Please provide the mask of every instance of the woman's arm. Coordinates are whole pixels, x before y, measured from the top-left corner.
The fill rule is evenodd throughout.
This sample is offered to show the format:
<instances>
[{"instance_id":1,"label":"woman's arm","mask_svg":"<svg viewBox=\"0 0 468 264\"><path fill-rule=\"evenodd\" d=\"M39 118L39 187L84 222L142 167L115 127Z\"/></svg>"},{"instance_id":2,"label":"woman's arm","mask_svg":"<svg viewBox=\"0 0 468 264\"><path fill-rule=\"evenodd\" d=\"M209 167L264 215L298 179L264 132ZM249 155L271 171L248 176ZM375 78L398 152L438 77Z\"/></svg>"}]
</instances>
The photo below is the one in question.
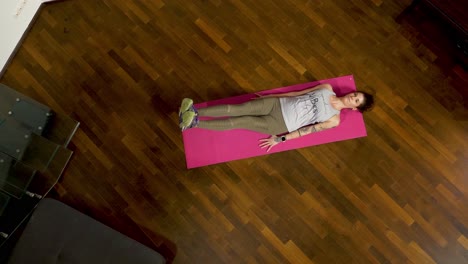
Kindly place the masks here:
<instances>
[{"instance_id":1,"label":"woman's arm","mask_svg":"<svg viewBox=\"0 0 468 264\"><path fill-rule=\"evenodd\" d=\"M339 125L340 121L340 118L338 114L328 120L324 122L313 125L302 127L295 131L300 136L298 137L303 136L309 134L321 131L333 128Z\"/></svg>"},{"instance_id":2,"label":"woman's arm","mask_svg":"<svg viewBox=\"0 0 468 264\"><path fill-rule=\"evenodd\" d=\"M313 133L329 129L338 126L340 122L340 118L339 113L328 120L324 122L299 128L298 130L291 132L279 137L274 135L269 138L265 139L258 140L261 142L259 146L262 148L268 147L267 152L274 146L279 143L304 136Z\"/></svg>"},{"instance_id":3,"label":"woman's arm","mask_svg":"<svg viewBox=\"0 0 468 264\"><path fill-rule=\"evenodd\" d=\"M264 98L269 97L290 97L299 96L310 92L315 90L323 88L327 89L332 90L332 86L329 84L320 84L318 85L313 87L307 88L303 90L290 92L285 93L271 94L266 95L256 94L259 95L259 96Z\"/></svg>"}]
</instances>

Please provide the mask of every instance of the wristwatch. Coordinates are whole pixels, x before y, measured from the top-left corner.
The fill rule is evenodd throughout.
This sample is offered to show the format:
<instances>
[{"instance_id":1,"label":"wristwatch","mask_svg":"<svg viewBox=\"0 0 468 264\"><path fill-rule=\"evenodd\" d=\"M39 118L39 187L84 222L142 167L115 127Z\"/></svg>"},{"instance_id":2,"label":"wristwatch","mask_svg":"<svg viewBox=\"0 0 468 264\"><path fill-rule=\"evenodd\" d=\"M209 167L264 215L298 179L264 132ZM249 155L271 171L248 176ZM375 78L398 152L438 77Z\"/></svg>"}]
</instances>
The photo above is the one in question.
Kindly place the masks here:
<instances>
[{"instance_id":1,"label":"wristwatch","mask_svg":"<svg viewBox=\"0 0 468 264\"><path fill-rule=\"evenodd\" d=\"M281 137L277 137L273 140L278 143L286 141L286 136L282 136Z\"/></svg>"}]
</instances>

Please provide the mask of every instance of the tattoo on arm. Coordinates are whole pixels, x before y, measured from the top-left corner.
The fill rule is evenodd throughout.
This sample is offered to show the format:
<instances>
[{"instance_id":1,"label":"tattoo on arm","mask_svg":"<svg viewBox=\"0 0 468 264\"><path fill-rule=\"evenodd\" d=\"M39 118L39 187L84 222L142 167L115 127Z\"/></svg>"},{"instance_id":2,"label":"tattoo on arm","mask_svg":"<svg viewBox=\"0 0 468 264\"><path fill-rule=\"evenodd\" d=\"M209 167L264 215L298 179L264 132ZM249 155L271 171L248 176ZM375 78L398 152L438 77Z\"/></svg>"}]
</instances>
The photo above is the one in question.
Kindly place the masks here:
<instances>
[{"instance_id":1,"label":"tattoo on arm","mask_svg":"<svg viewBox=\"0 0 468 264\"><path fill-rule=\"evenodd\" d=\"M304 135L308 134L308 127L304 127L299 129L298 130L298 131L301 136Z\"/></svg>"},{"instance_id":2,"label":"tattoo on arm","mask_svg":"<svg viewBox=\"0 0 468 264\"><path fill-rule=\"evenodd\" d=\"M316 125L312 125L300 128L297 131L300 137L304 135L306 135L312 133L321 131L327 129L320 124L314 124Z\"/></svg>"},{"instance_id":3,"label":"tattoo on arm","mask_svg":"<svg viewBox=\"0 0 468 264\"><path fill-rule=\"evenodd\" d=\"M325 127L321 124L316 124L318 125L314 125L315 132L317 132L329 129L334 127L336 126L327 127L326 125Z\"/></svg>"}]
</instances>

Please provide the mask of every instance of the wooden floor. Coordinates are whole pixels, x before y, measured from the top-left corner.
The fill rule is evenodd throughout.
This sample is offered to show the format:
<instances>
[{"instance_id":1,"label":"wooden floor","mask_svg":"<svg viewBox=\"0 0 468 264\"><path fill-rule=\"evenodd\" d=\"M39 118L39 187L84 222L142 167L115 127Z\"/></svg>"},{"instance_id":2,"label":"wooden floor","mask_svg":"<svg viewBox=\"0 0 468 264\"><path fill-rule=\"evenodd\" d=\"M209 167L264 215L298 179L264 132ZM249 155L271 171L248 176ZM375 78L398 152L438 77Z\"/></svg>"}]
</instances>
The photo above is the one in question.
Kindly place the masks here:
<instances>
[{"instance_id":1,"label":"wooden floor","mask_svg":"<svg viewBox=\"0 0 468 264\"><path fill-rule=\"evenodd\" d=\"M439 263L468 263L468 117L466 93L468 78L460 66L441 67L438 63L438 55L423 44L413 26L409 22L396 23L395 19L411 0L277 0L267 1L245 0L88 0L66 1L48 4L42 9L34 26L0 81L62 113L67 114L82 123L70 146L76 153L52 196L162 253L175 263ZM376 93L377 103L375 110L365 116L368 137L188 170L186 169L182 138L178 126L177 108L182 97L191 97L197 102L211 100L354 73L358 88Z\"/></svg>"}]
</instances>

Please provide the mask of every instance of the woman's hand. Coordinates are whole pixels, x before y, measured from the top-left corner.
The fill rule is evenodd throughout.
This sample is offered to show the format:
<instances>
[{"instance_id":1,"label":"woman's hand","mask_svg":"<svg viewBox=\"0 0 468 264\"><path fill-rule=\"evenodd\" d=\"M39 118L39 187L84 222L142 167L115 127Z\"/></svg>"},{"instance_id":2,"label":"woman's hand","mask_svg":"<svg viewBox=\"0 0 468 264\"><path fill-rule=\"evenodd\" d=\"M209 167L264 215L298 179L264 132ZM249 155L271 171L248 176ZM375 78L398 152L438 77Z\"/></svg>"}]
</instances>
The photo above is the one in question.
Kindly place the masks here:
<instances>
[{"instance_id":1,"label":"woman's hand","mask_svg":"<svg viewBox=\"0 0 468 264\"><path fill-rule=\"evenodd\" d=\"M273 135L266 139L261 139L259 140L260 142L259 146L262 148L267 148L267 152L269 152L271 148L279 143L277 140L277 136Z\"/></svg>"}]
</instances>

